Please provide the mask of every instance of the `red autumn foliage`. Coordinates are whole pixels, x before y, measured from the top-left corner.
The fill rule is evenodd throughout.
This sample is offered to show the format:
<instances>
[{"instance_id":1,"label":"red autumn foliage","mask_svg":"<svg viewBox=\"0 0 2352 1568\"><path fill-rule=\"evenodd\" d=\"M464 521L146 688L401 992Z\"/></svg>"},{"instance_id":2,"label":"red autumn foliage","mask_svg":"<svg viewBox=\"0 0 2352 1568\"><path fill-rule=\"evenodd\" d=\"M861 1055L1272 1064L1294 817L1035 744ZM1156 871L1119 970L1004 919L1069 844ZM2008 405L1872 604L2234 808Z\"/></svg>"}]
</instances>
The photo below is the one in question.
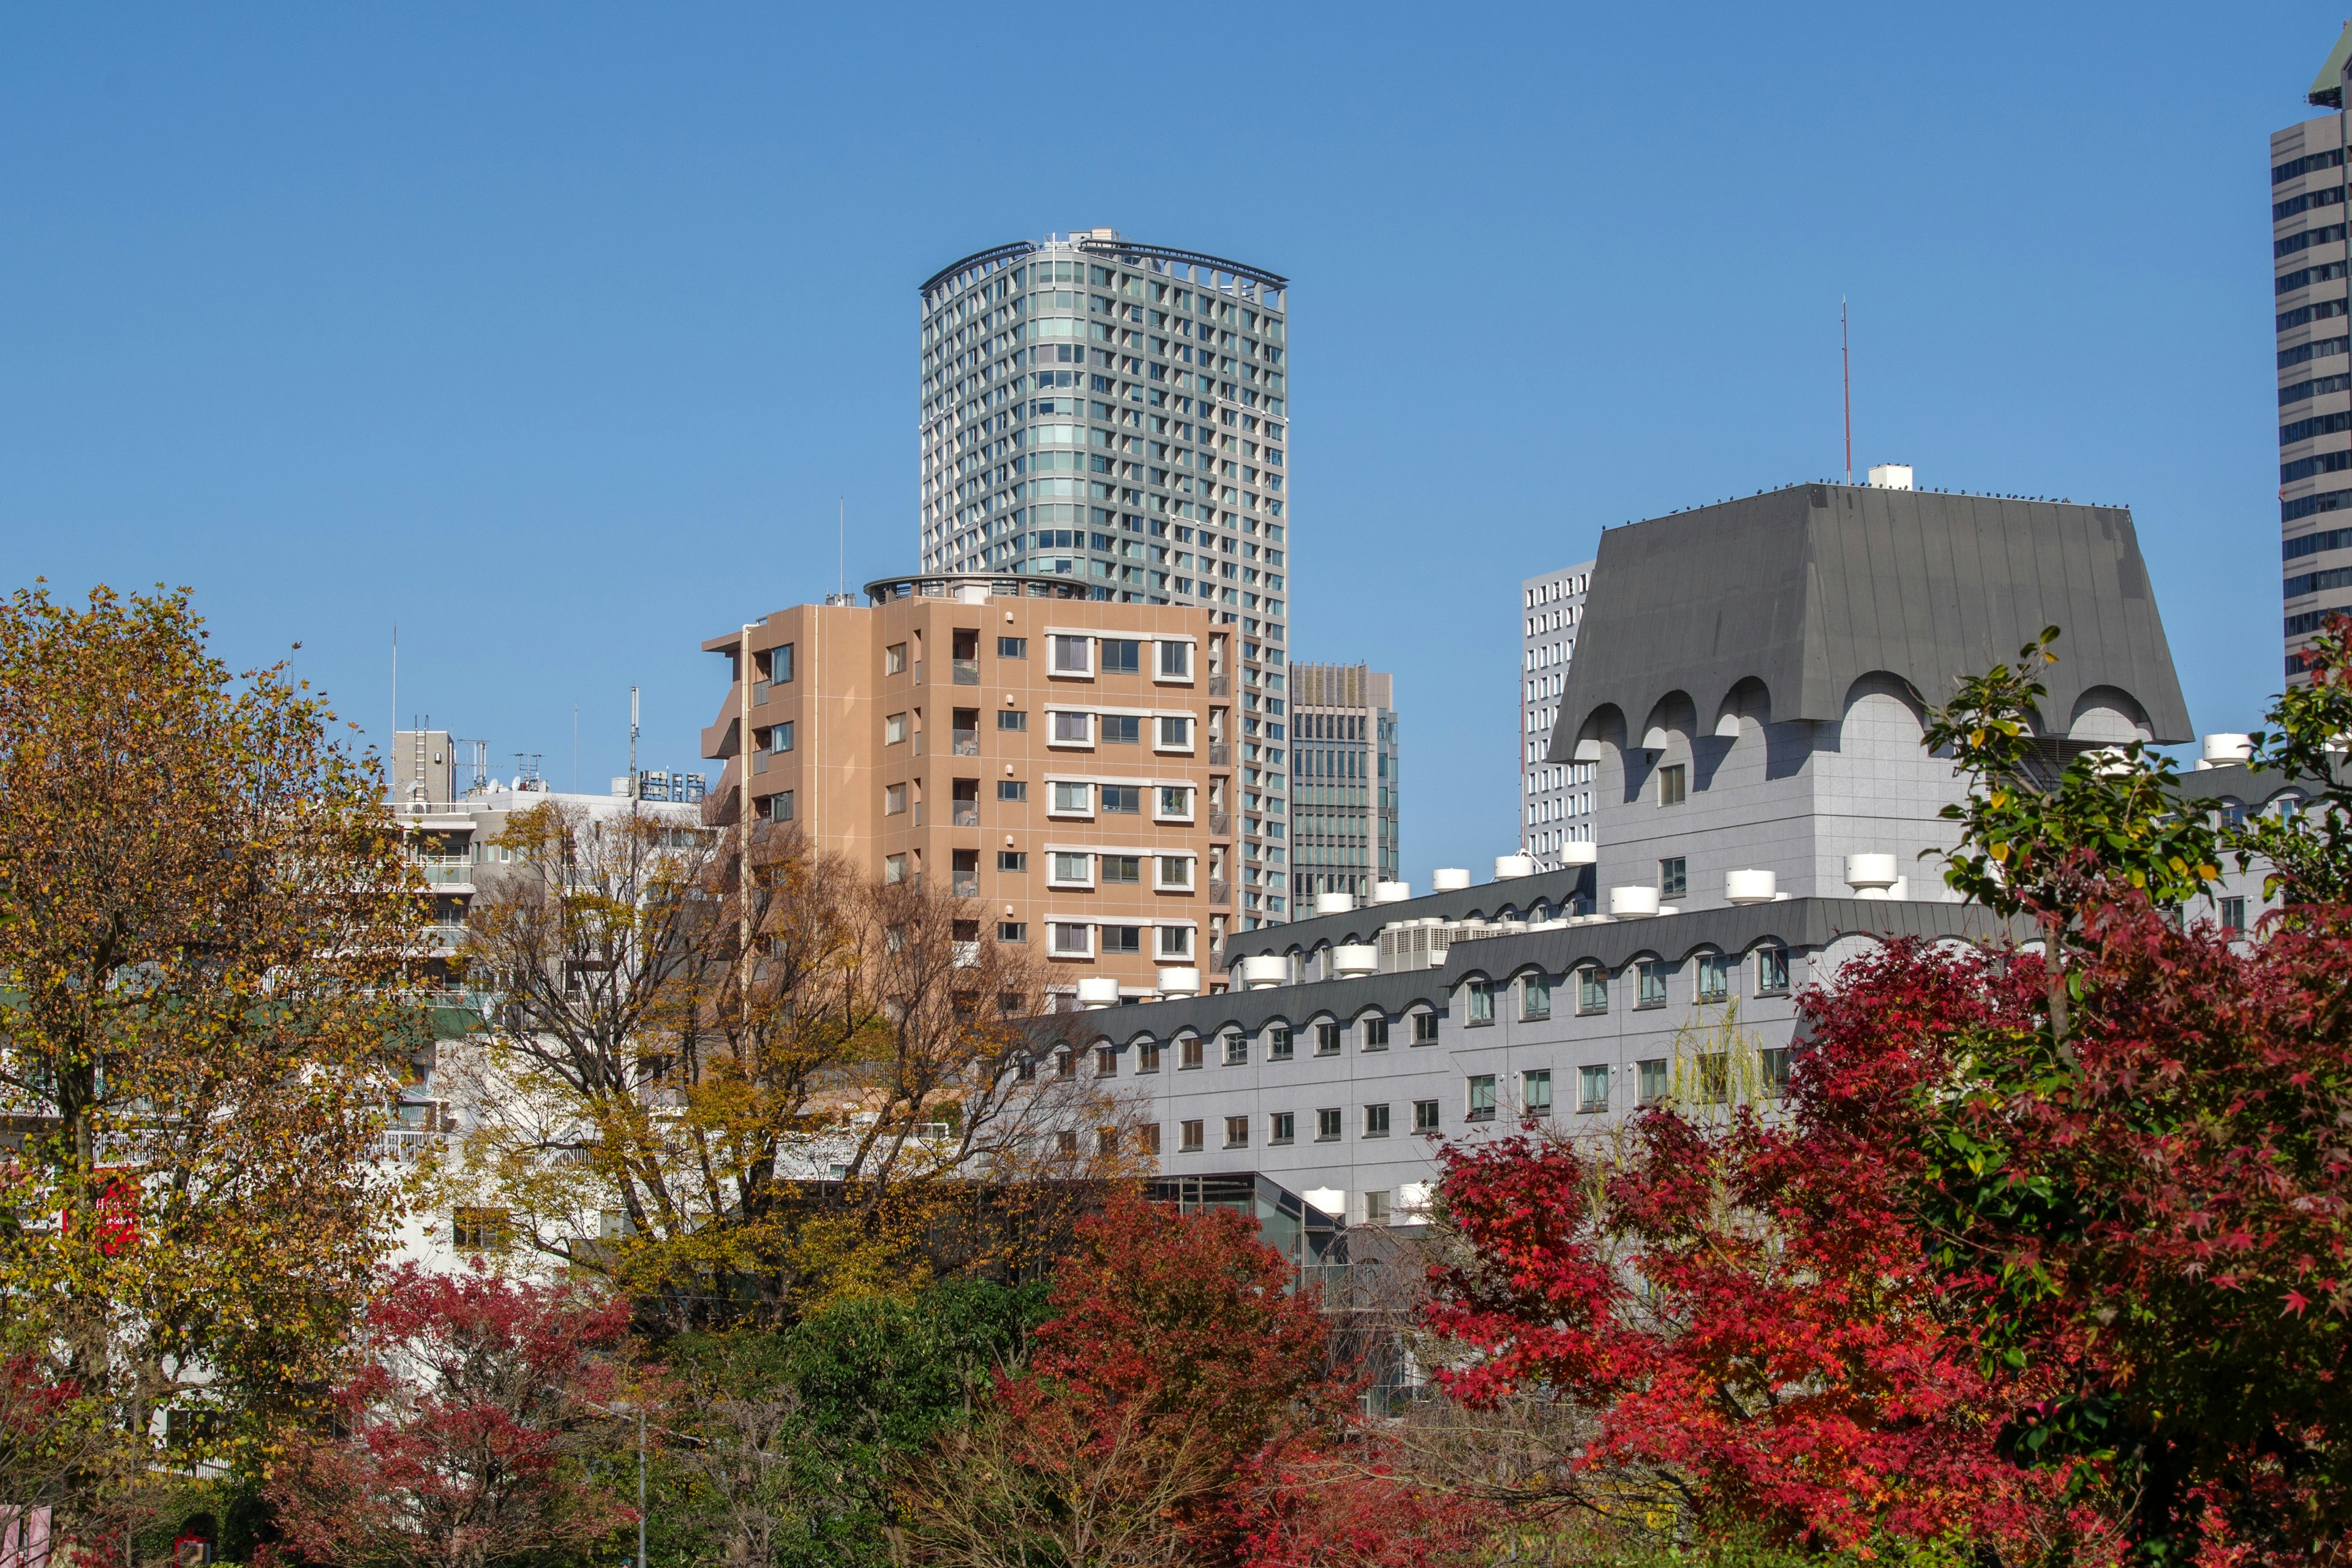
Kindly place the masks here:
<instances>
[{"instance_id":1,"label":"red autumn foliage","mask_svg":"<svg viewBox=\"0 0 2352 1568\"><path fill-rule=\"evenodd\" d=\"M307 1560L341 1564L421 1563L473 1568L588 1546L631 1521L633 1513L583 1475L578 1459L583 1434L605 1419L594 1409L616 1386L615 1352L627 1324L626 1304L561 1286L543 1286L482 1273L440 1276L407 1266L394 1275L368 1314L369 1360L336 1394L346 1436L299 1447L277 1469L268 1487L287 1544Z\"/></svg>"},{"instance_id":2,"label":"red autumn foliage","mask_svg":"<svg viewBox=\"0 0 2352 1568\"><path fill-rule=\"evenodd\" d=\"M1520 1137L1445 1154L1444 1205L1476 1262L1440 1272L1430 1325L1475 1353L1440 1379L1448 1393L1475 1405L1538 1388L1594 1410L1599 1425L1577 1468L1639 1467L1674 1479L1703 1513L1762 1524L1784 1539L1845 1548L1881 1534L1924 1539L1956 1533L2021 1546L2048 1529L2062 1475L2025 1472L2005 1460L1995 1441L2011 1412L2035 1393L2025 1375L1989 1365L1972 1324L1948 1301L1906 1196L1912 1164L1889 1131L1936 1071L1943 1043L1985 1025L2032 991L2032 965L1995 965L1897 943L1848 968L1835 994L1808 999L1812 1042L1786 1124L1767 1125L1744 1110L1712 1125L1667 1109L1642 1114L1621 1161L1601 1164L1588 1149Z\"/></svg>"}]
</instances>

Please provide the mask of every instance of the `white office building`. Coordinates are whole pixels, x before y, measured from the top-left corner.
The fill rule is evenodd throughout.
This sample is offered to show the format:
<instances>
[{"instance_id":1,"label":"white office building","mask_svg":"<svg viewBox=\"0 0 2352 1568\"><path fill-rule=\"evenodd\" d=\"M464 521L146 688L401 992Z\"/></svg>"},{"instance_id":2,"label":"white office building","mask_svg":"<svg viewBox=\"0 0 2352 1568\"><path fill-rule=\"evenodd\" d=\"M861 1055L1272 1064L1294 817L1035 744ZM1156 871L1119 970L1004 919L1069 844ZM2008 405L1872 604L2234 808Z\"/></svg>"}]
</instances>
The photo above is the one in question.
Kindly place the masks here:
<instances>
[{"instance_id":1,"label":"white office building","mask_svg":"<svg viewBox=\"0 0 2352 1568\"><path fill-rule=\"evenodd\" d=\"M1545 756L1580 628L1595 563L1588 560L1522 583L1523 653L1520 702L1521 722L1518 765L1522 786L1520 851L1544 871L1561 868L1565 845L1592 842L1594 767L1589 763L1550 762Z\"/></svg>"}]
</instances>

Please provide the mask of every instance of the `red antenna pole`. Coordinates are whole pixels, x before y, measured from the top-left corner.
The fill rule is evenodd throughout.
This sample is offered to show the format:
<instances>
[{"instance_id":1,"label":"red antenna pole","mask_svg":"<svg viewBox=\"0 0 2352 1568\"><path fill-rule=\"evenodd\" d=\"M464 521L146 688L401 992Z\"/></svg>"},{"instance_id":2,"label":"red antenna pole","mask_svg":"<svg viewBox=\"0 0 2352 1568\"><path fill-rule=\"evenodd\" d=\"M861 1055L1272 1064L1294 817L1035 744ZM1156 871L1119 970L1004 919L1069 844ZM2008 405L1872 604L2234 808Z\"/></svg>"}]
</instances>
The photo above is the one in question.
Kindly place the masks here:
<instances>
[{"instance_id":1,"label":"red antenna pole","mask_svg":"<svg viewBox=\"0 0 2352 1568\"><path fill-rule=\"evenodd\" d=\"M1851 389L1846 300L1841 297L1841 353L1843 406L1846 483L1851 487L1853 477L1851 419Z\"/></svg>"}]
</instances>

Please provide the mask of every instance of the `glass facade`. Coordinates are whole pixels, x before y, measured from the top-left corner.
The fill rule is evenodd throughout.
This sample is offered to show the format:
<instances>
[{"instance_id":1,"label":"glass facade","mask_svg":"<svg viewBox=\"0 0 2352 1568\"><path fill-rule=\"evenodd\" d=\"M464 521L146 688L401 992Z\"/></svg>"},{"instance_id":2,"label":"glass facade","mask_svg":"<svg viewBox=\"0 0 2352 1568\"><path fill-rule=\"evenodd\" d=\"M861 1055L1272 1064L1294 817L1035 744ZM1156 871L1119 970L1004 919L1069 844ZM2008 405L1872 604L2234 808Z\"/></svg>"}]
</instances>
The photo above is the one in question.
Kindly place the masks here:
<instances>
[{"instance_id":1,"label":"glass facade","mask_svg":"<svg viewBox=\"0 0 2352 1568\"><path fill-rule=\"evenodd\" d=\"M1209 671L1213 694L1233 697L1228 731L1206 736L1212 759L1234 769L1226 798L1239 797L1238 916L1244 930L1290 919L1288 646L1289 564L1287 279L1237 262L1124 239L1108 229L1003 245L959 261L921 286L921 561L925 573L985 572L1061 577L1097 600L1204 605L1235 631L1236 668Z\"/></svg>"},{"instance_id":2,"label":"glass facade","mask_svg":"<svg viewBox=\"0 0 2352 1568\"><path fill-rule=\"evenodd\" d=\"M1559 710L1559 704L1581 625L1594 563L1590 561L1522 583L1522 632L1521 752L1523 774L1522 852L1533 858L1539 871L1559 868L1564 844L1592 841L1594 763L1555 763L1545 761Z\"/></svg>"},{"instance_id":3,"label":"glass facade","mask_svg":"<svg viewBox=\"0 0 2352 1568\"><path fill-rule=\"evenodd\" d=\"M1398 716L1392 705L1392 678L1365 666L1308 663L1291 666L1290 683L1294 776L1291 812L1292 893L1301 914L1312 912L1315 893L1341 891L1369 901L1376 880L1400 880L1399 816L1401 783Z\"/></svg>"}]
</instances>

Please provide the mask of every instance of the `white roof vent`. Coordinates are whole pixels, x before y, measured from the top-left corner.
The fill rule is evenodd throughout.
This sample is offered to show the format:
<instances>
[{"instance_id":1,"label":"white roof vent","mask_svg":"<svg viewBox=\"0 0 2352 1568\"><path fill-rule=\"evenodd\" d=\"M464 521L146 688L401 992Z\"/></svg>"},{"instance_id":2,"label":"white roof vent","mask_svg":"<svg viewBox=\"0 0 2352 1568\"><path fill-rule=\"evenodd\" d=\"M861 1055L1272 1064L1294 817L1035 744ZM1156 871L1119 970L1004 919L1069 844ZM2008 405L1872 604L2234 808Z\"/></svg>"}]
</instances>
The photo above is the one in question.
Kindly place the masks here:
<instances>
[{"instance_id":1,"label":"white roof vent","mask_svg":"<svg viewBox=\"0 0 2352 1568\"><path fill-rule=\"evenodd\" d=\"M1557 855L1563 867L1579 867L1597 864L1597 845L1590 842L1572 842L1561 846Z\"/></svg>"},{"instance_id":2,"label":"white roof vent","mask_svg":"<svg viewBox=\"0 0 2352 1568\"><path fill-rule=\"evenodd\" d=\"M1623 918L1654 916L1660 912L1660 895L1657 888L1647 885L1613 886L1609 892L1610 913L1613 917Z\"/></svg>"},{"instance_id":3,"label":"white roof vent","mask_svg":"<svg viewBox=\"0 0 2352 1568\"><path fill-rule=\"evenodd\" d=\"M1441 868L1432 872L1432 887L1434 891L1443 892L1466 889L1471 884L1469 872L1466 868Z\"/></svg>"},{"instance_id":4,"label":"white roof vent","mask_svg":"<svg viewBox=\"0 0 2352 1568\"><path fill-rule=\"evenodd\" d=\"M1911 490L1916 488L1913 466L1906 464L1885 464L1872 467L1868 471L1868 483L1871 488L1902 490Z\"/></svg>"},{"instance_id":5,"label":"white roof vent","mask_svg":"<svg viewBox=\"0 0 2352 1568\"><path fill-rule=\"evenodd\" d=\"M1371 900L1373 904L1383 904L1405 901L1412 898L1411 883L1403 881L1381 880L1375 883Z\"/></svg>"},{"instance_id":6,"label":"white roof vent","mask_svg":"<svg viewBox=\"0 0 2352 1568\"><path fill-rule=\"evenodd\" d=\"M2240 733L2212 733L2203 737L2200 767L2210 767L2248 762L2252 754L2252 740L2250 735Z\"/></svg>"},{"instance_id":7,"label":"white roof vent","mask_svg":"<svg viewBox=\"0 0 2352 1568\"><path fill-rule=\"evenodd\" d=\"M1357 907L1354 894L1345 891L1325 891L1315 894L1315 912L1318 916L1350 912Z\"/></svg>"},{"instance_id":8,"label":"white roof vent","mask_svg":"<svg viewBox=\"0 0 2352 1568\"><path fill-rule=\"evenodd\" d=\"M1494 877L1496 881L1527 877L1534 874L1535 867L1532 858L1522 854L1513 854L1494 857Z\"/></svg>"}]
</instances>

